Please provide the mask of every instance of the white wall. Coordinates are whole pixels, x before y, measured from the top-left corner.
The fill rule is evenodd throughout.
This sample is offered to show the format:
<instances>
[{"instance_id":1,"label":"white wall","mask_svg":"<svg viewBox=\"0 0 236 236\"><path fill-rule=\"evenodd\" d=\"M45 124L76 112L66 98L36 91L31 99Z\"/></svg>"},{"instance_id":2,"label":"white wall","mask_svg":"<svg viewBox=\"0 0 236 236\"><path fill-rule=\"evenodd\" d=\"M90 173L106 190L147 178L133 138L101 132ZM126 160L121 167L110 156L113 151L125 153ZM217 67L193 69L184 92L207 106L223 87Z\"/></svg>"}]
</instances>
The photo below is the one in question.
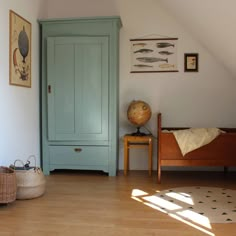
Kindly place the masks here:
<instances>
[{"instance_id":1,"label":"white wall","mask_svg":"<svg viewBox=\"0 0 236 236\"><path fill-rule=\"evenodd\" d=\"M173 15L190 31L193 35L215 55L222 65L223 65L231 72L236 80L236 69L235 65L236 57L236 48L235 44L236 38L236 31L231 29L235 29L236 16L235 12L236 4L236 0L219 1L221 0L208 0L203 2L201 1L177 0L158 0ZM182 13L184 8L184 14Z\"/></svg>"},{"instance_id":2,"label":"white wall","mask_svg":"<svg viewBox=\"0 0 236 236\"><path fill-rule=\"evenodd\" d=\"M118 13L116 7L116 1L118 0L47 0L48 4L48 17L51 18L63 18L78 17L97 16L101 16L118 15Z\"/></svg>"},{"instance_id":3,"label":"white wall","mask_svg":"<svg viewBox=\"0 0 236 236\"><path fill-rule=\"evenodd\" d=\"M37 156L37 164L39 164L39 155L40 151L39 138L39 29L37 19L44 16L45 9L44 0L16 0L1 0L0 17L0 32L1 36L0 53L0 120L0 165L5 165L7 166L13 163L15 159L19 158L25 160L31 153ZM9 10L12 10L27 20L32 23L32 87L28 88L9 85Z\"/></svg>"}]
</instances>

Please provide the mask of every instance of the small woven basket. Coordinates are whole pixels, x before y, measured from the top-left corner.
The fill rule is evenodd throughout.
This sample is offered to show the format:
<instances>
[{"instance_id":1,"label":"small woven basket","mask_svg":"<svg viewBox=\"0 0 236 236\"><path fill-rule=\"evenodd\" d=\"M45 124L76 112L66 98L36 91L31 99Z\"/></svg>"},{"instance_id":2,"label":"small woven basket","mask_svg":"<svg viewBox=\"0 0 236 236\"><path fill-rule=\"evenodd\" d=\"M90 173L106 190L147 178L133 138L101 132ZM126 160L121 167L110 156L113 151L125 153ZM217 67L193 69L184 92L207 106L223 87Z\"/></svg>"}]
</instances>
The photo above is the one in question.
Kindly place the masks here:
<instances>
[{"instance_id":1,"label":"small woven basket","mask_svg":"<svg viewBox=\"0 0 236 236\"><path fill-rule=\"evenodd\" d=\"M31 163L29 161L30 158L34 158L35 163L34 167L29 167L31 166L26 167L23 162L24 161L18 160L20 159L15 160L13 168L15 170L16 176L17 186L16 199L31 199L36 198L42 196L45 192L46 186L46 182L45 177L41 169L42 168L36 167L36 156L32 155L28 157L27 163ZM20 162L22 166L23 167L16 167L16 162Z\"/></svg>"},{"instance_id":2,"label":"small woven basket","mask_svg":"<svg viewBox=\"0 0 236 236\"><path fill-rule=\"evenodd\" d=\"M12 202L16 200L16 177L15 172L13 169L6 167L1 166L0 169L0 204L3 203L3 204Z\"/></svg>"}]
</instances>

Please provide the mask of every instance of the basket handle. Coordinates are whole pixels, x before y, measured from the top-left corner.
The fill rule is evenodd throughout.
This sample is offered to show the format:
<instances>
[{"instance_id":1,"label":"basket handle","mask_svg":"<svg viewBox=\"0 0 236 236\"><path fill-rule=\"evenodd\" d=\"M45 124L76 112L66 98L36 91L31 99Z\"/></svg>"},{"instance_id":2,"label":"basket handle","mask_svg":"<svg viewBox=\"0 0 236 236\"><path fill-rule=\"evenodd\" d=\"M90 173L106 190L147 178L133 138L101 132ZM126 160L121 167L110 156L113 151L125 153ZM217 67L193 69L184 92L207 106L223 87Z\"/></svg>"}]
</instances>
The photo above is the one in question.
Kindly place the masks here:
<instances>
[{"instance_id":1,"label":"basket handle","mask_svg":"<svg viewBox=\"0 0 236 236\"><path fill-rule=\"evenodd\" d=\"M18 159L17 158L14 162L14 170L16 166L16 162L20 162L25 170L25 166L22 160Z\"/></svg>"},{"instance_id":2,"label":"basket handle","mask_svg":"<svg viewBox=\"0 0 236 236\"><path fill-rule=\"evenodd\" d=\"M34 163L35 163L34 167L36 168L36 159L35 155L30 155L27 160L27 163L29 166L30 162L29 160L32 158L34 159Z\"/></svg>"}]
</instances>

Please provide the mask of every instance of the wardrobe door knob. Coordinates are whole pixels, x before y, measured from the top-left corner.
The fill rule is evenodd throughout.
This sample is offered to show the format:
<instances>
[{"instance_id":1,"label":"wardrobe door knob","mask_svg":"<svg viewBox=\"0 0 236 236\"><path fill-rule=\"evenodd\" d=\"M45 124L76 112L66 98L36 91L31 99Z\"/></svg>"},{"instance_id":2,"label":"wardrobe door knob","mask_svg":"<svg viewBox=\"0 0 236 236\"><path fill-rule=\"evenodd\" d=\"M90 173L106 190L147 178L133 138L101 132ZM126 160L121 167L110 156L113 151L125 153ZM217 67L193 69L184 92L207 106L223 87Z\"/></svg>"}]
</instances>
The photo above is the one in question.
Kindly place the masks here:
<instances>
[{"instance_id":1,"label":"wardrobe door knob","mask_svg":"<svg viewBox=\"0 0 236 236\"><path fill-rule=\"evenodd\" d=\"M74 151L79 153L80 152L82 151L82 148L75 148Z\"/></svg>"}]
</instances>

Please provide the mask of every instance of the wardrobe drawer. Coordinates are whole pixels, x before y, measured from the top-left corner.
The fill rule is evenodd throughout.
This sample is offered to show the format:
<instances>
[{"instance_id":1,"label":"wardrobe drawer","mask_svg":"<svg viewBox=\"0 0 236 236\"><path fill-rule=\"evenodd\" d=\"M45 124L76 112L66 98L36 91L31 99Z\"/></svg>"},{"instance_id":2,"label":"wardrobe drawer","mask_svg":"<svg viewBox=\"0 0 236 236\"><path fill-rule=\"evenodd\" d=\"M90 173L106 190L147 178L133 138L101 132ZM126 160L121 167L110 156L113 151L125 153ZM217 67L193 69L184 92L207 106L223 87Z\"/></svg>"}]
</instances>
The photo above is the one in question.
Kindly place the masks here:
<instances>
[{"instance_id":1,"label":"wardrobe drawer","mask_svg":"<svg viewBox=\"0 0 236 236\"><path fill-rule=\"evenodd\" d=\"M63 165L68 166L66 165L87 166L108 166L108 147L94 146L51 146L49 147L50 159L50 164L53 165Z\"/></svg>"}]
</instances>

